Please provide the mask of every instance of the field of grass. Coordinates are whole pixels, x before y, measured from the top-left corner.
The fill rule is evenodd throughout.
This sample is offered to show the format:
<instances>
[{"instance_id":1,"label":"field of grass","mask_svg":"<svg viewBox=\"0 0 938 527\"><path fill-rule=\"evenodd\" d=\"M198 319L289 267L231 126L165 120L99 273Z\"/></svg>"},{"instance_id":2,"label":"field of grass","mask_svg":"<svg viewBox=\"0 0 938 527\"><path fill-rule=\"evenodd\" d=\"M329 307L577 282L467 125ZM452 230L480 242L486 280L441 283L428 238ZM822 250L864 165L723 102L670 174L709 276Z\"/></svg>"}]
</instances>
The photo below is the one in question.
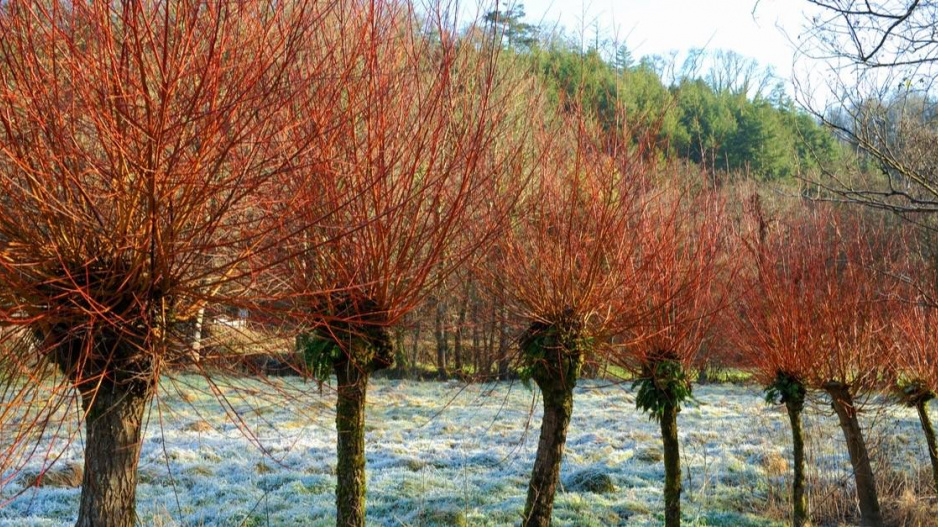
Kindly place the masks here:
<instances>
[{"instance_id":1,"label":"field of grass","mask_svg":"<svg viewBox=\"0 0 938 527\"><path fill-rule=\"evenodd\" d=\"M332 525L335 462L332 393L290 380L309 392L301 406L285 405L269 386L255 385L256 392L235 403L244 417L242 425L268 450L267 455L252 444L233 421L225 417L203 380L185 377L180 388L161 395L160 413L152 412L141 457L138 502L141 525L229 526ZM540 422L536 393L517 384L501 383L468 386L458 383L377 380L370 384L367 433L369 524L385 526L517 525L522 510ZM761 526L784 525L789 452L788 422L782 409L766 405L756 387L729 385L696 386L696 402L678 415L683 451L685 525ZM657 425L635 410L630 386L584 380L577 390L563 473L564 488L558 494L554 517L557 526L661 525L663 467ZM914 413L905 409L871 403L864 415L877 454L877 477L883 477L884 508L917 507L923 518L934 497L917 493L928 456ZM824 515L850 501L840 496L849 485L849 462L836 421L821 398L812 402L807 418L811 461L814 466L815 510ZM0 510L1 526L58 526L73 523L80 490L66 484L28 489ZM80 439L55 466L80 462ZM4 502L24 487L28 474L1 490Z\"/></svg>"}]
</instances>

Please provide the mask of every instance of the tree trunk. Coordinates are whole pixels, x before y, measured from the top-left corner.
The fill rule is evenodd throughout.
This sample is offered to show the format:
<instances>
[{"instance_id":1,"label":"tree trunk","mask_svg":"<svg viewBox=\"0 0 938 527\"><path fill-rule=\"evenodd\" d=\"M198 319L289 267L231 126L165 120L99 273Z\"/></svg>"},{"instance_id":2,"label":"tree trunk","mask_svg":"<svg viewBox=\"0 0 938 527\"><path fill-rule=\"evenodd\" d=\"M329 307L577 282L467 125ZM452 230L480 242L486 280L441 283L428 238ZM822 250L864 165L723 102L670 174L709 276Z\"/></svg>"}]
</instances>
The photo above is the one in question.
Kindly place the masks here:
<instances>
[{"instance_id":1,"label":"tree trunk","mask_svg":"<svg viewBox=\"0 0 938 527\"><path fill-rule=\"evenodd\" d=\"M932 423L928 414L928 406L929 400L922 398L916 404L922 428L926 437L929 455L931 461L933 476L936 492L938 492L938 443Z\"/></svg>"},{"instance_id":2,"label":"tree trunk","mask_svg":"<svg viewBox=\"0 0 938 527\"><path fill-rule=\"evenodd\" d=\"M443 301L437 300L436 304L435 327L435 331L437 358L437 372L441 377L445 377L447 373L447 340L445 323L446 305Z\"/></svg>"},{"instance_id":3,"label":"tree trunk","mask_svg":"<svg viewBox=\"0 0 938 527\"><path fill-rule=\"evenodd\" d=\"M455 369L461 374L463 367L462 344L463 342L464 328L466 321L468 297L461 303L458 313L457 320L457 325L454 331L454 343L453 354Z\"/></svg>"},{"instance_id":4,"label":"tree trunk","mask_svg":"<svg viewBox=\"0 0 938 527\"><path fill-rule=\"evenodd\" d=\"M482 371L481 351L480 322L478 310L474 302L472 310L472 318L471 353L471 362L472 362L475 375L479 375Z\"/></svg>"},{"instance_id":5,"label":"tree trunk","mask_svg":"<svg viewBox=\"0 0 938 527\"><path fill-rule=\"evenodd\" d=\"M394 355L395 357L393 369L400 372L405 376L409 368L406 344L406 330L403 326L394 330Z\"/></svg>"},{"instance_id":6,"label":"tree trunk","mask_svg":"<svg viewBox=\"0 0 938 527\"><path fill-rule=\"evenodd\" d=\"M583 364L582 370L582 374L583 378L592 379L596 379L600 377L601 368L599 363L594 361L588 361Z\"/></svg>"},{"instance_id":7,"label":"tree trunk","mask_svg":"<svg viewBox=\"0 0 938 527\"><path fill-rule=\"evenodd\" d=\"M834 384L824 387L832 399L833 407L837 415L842 429L844 433L854 474L858 497L861 516L861 527L880 527L884 524L882 517L869 456L858 420L853 398L848 387L841 384Z\"/></svg>"},{"instance_id":8,"label":"tree trunk","mask_svg":"<svg viewBox=\"0 0 938 527\"><path fill-rule=\"evenodd\" d=\"M794 478L792 485L792 526L797 527L803 527L809 524L808 502L806 493L805 472L805 448L803 428L802 423L803 401L786 400L786 405L791 425L793 444Z\"/></svg>"},{"instance_id":9,"label":"tree trunk","mask_svg":"<svg viewBox=\"0 0 938 527\"><path fill-rule=\"evenodd\" d=\"M486 375L490 375L495 367L497 359L496 354L496 336L499 318L499 305L500 301L497 298L491 305L491 315L486 322L484 338L485 342L484 358Z\"/></svg>"},{"instance_id":10,"label":"tree trunk","mask_svg":"<svg viewBox=\"0 0 938 527\"><path fill-rule=\"evenodd\" d=\"M508 348L507 307L501 302L499 311L497 364L499 379L504 380L508 378L509 365Z\"/></svg>"},{"instance_id":11,"label":"tree trunk","mask_svg":"<svg viewBox=\"0 0 938 527\"><path fill-rule=\"evenodd\" d=\"M200 360L202 348L203 331L203 327L205 316L205 307L203 306L198 309L194 324L194 328L191 346L193 361L197 362Z\"/></svg>"},{"instance_id":12,"label":"tree trunk","mask_svg":"<svg viewBox=\"0 0 938 527\"><path fill-rule=\"evenodd\" d=\"M132 527L136 524L135 495L144 414L153 391L133 382L124 385L103 384L96 390L84 390L81 395L81 402L85 413L86 433L84 469L78 519L75 527Z\"/></svg>"},{"instance_id":13,"label":"tree trunk","mask_svg":"<svg viewBox=\"0 0 938 527\"><path fill-rule=\"evenodd\" d=\"M677 418L678 409L675 404L665 403L660 421L664 451L665 477L664 497L665 503L665 527L679 527L681 522L681 509L680 498L682 487L680 461L680 448L678 439Z\"/></svg>"},{"instance_id":14,"label":"tree trunk","mask_svg":"<svg viewBox=\"0 0 938 527\"><path fill-rule=\"evenodd\" d=\"M366 487L364 437L365 402L369 373L350 361L343 361L335 366L337 378L337 403L336 416L337 440L337 484L336 495L338 527L365 527L365 499Z\"/></svg>"},{"instance_id":15,"label":"tree trunk","mask_svg":"<svg viewBox=\"0 0 938 527\"><path fill-rule=\"evenodd\" d=\"M538 448L530 483L522 525L526 527L550 527L555 494L559 479L562 459L573 406L573 380L555 379L551 381L537 380L542 392L544 411Z\"/></svg>"},{"instance_id":16,"label":"tree trunk","mask_svg":"<svg viewBox=\"0 0 938 527\"><path fill-rule=\"evenodd\" d=\"M448 324L443 326L442 338L441 341L443 345L443 363L442 361L443 368L441 373L443 378L448 378L449 374L450 350L449 346L450 334L450 329Z\"/></svg>"},{"instance_id":17,"label":"tree trunk","mask_svg":"<svg viewBox=\"0 0 938 527\"><path fill-rule=\"evenodd\" d=\"M418 370L419 366L418 364L419 356L419 342L421 334L422 324L418 321L415 328L414 333L413 343L412 350L412 358L410 366L415 373Z\"/></svg>"}]
</instances>

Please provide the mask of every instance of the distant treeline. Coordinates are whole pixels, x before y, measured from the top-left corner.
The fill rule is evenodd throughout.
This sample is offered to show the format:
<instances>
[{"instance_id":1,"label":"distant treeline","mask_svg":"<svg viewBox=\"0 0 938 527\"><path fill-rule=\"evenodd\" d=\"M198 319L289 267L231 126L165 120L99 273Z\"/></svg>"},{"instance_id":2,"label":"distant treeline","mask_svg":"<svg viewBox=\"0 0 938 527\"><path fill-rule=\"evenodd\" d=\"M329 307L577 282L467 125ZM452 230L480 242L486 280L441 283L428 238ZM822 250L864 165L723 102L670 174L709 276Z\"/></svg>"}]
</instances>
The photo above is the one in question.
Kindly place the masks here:
<instances>
[{"instance_id":1,"label":"distant treeline","mask_svg":"<svg viewBox=\"0 0 938 527\"><path fill-rule=\"evenodd\" d=\"M675 57L648 56L635 61L626 46L597 42L586 46L578 39L546 34L539 28L522 22L523 9L514 8L503 13L489 13L486 19L488 29L500 32L506 52L516 54L530 61L531 68L546 86L555 104L575 102L603 120L606 126L625 125L644 133L650 126L656 132L662 157L692 161L708 171L744 172L763 180L779 180L805 174L839 161L844 147L809 114L798 108L772 70L732 51L692 50L678 67ZM616 123L617 108L625 108L629 123Z\"/></svg>"}]
</instances>

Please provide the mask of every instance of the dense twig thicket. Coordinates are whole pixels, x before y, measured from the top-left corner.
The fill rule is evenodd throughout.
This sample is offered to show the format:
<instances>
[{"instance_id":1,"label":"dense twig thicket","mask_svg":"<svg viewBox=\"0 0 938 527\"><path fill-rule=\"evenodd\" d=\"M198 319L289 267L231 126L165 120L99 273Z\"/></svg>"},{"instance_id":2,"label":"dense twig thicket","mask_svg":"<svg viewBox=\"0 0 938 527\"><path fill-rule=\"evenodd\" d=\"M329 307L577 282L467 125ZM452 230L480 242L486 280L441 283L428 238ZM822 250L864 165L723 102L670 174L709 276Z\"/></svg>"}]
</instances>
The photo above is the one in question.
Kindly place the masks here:
<instances>
[{"instance_id":1,"label":"dense twig thicket","mask_svg":"<svg viewBox=\"0 0 938 527\"><path fill-rule=\"evenodd\" d=\"M531 526L549 526L573 404L573 390L585 362L596 360L609 346L610 339L636 323L634 298L640 294L639 270L646 255L639 254L641 225L648 220L644 205L644 195L652 166L643 161L644 151L632 149L626 141L607 140L590 118L574 111L538 133L541 155L535 162L533 186L525 192L516 211L517 217L496 246L496 264L482 267L485 283L493 285L493 293L526 328L519 338L521 379L538 384L545 408L538 447L522 523Z\"/></svg>"},{"instance_id":2,"label":"dense twig thicket","mask_svg":"<svg viewBox=\"0 0 938 527\"><path fill-rule=\"evenodd\" d=\"M886 276L895 260L882 226L869 218L824 204L794 210L778 218L769 218L756 198L750 205L750 231L744 236L753 264L746 289L735 318L747 359L771 402L784 403L791 422L794 449L793 522L802 526L809 521L806 497L802 416L807 390L818 389L828 393L845 435L859 495L859 502L864 524L876 525L882 522L869 455L857 418L861 403L858 397L882 385L888 363L886 317L897 285Z\"/></svg>"},{"instance_id":3,"label":"dense twig thicket","mask_svg":"<svg viewBox=\"0 0 938 527\"><path fill-rule=\"evenodd\" d=\"M291 318L299 327L298 347L311 371L321 381L336 375L338 448L337 524L365 525L364 414L368 380L373 373L393 366L395 357L392 328L455 269L484 249L508 217L511 206L526 181L521 160L529 130L511 122L521 117L511 96L526 84L509 85L497 60L498 49L484 42L478 46L458 40L450 21L437 14L422 20L409 4L381 1L347 3L327 70L345 73L339 78L310 84L309 103L322 111L308 124L318 130L298 159L299 169L283 182L281 192L293 197L276 220L285 254L272 269L291 308ZM310 110L295 106L296 122ZM308 133L300 133L298 142L306 142ZM335 101L323 109L323 99Z\"/></svg>"},{"instance_id":4,"label":"dense twig thicket","mask_svg":"<svg viewBox=\"0 0 938 527\"><path fill-rule=\"evenodd\" d=\"M250 254L264 250L253 237L258 216L254 197L289 165L293 153L275 143L287 123L277 114L304 84L294 68L303 43L321 21L320 6L310 1L273 5L266 2L138 1L81 3L52 0L45 2L5 2L0 9L0 223L0 321L4 326L0 372L4 399L15 401L0 417L17 425L12 441L5 441L0 466L16 467L32 453L31 433L60 434L59 424L77 395L86 424L84 481L78 525L133 525L137 459L144 416L162 371L194 359L180 332L205 303L221 303L250 279L243 264Z\"/></svg>"},{"instance_id":5,"label":"dense twig thicket","mask_svg":"<svg viewBox=\"0 0 938 527\"><path fill-rule=\"evenodd\" d=\"M938 394L938 313L933 305L922 304L912 304L904 307L896 321L895 328L895 336L890 354L895 384L893 387L899 399L903 404L916 409L925 437L932 470L935 488L938 489L938 443L929 413L929 404Z\"/></svg>"},{"instance_id":6,"label":"dense twig thicket","mask_svg":"<svg viewBox=\"0 0 938 527\"><path fill-rule=\"evenodd\" d=\"M680 524L681 471L677 424L677 416L683 402L691 397L692 371L720 335L714 333L717 317L731 300L728 285L734 283L739 263L729 258L726 249L730 239L723 199L710 190L695 190L667 184L649 204L649 221L644 225L642 254L647 260L638 279L644 295L633 299L639 312L645 313L640 324L626 334L628 342L614 355L614 361L634 375L637 407L660 423L664 450L665 476L665 523L670 527Z\"/></svg>"}]
</instances>

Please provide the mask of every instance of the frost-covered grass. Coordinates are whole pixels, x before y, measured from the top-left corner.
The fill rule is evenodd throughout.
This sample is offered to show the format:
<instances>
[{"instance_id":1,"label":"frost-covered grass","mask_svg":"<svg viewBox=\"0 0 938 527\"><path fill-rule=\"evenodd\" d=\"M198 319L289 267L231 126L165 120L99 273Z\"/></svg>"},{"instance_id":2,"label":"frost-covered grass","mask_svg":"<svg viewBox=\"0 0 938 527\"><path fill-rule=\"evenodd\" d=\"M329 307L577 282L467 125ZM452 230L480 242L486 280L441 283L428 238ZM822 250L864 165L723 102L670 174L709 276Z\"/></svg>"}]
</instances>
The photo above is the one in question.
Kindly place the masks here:
<instances>
[{"instance_id":1,"label":"frost-covered grass","mask_svg":"<svg viewBox=\"0 0 938 527\"><path fill-rule=\"evenodd\" d=\"M183 378L189 386L160 396L161 415L152 411L141 458L138 509L142 525L333 525L334 473L335 469L333 395L326 387L321 398L310 388L307 403L300 409L262 397L271 388L257 384L258 395L237 403L244 416L243 426L267 448L268 456L252 445L232 420L226 418L201 379ZM375 525L517 525L522 510L541 419L535 393L515 384L460 385L454 382L442 383L377 380L370 383L367 432L369 521ZM787 419L781 409L765 405L757 388L723 385L695 387L696 402L678 415L684 467L684 512L687 525L784 525L777 506L790 453ZM563 471L564 478L587 469L608 473L617 490L607 493L559 491L554 516L557 525L661 525L663 468L657 424L637 412L628 386L585 380L578 386ZM54 526L71 524L78 506L79 488L31 488L0 510L0 526ZM901 408L872 406L866 416L896 445L898 467L926 466L927 456L914 413ZM807 414L813 458L849 477L849 464L835 420L818 400ZM79 440L58 464L81 461ZM1 491L4 501L22 488L22 478Z\"/></svg>"}]
</instances>

